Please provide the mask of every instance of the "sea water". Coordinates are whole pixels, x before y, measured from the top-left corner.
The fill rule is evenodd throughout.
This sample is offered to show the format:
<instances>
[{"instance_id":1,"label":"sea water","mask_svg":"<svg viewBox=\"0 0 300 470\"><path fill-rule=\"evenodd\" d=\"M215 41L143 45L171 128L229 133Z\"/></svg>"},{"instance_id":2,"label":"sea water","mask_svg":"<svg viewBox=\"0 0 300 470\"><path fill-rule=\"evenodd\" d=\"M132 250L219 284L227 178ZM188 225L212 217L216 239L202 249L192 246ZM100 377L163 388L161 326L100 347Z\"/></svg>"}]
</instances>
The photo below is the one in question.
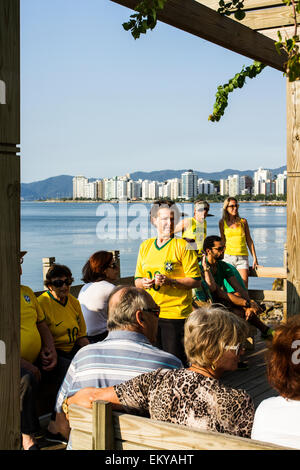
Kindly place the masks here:
<instances>
[{"instance_id":1,"label":"sea water","mask_svg":"<svg viewBox=\"0 0 300 470\"><path fill-rule=\"evenodd\" d=\"M142 241L150 236L155 236L155 232L150 223L149 214L151 204L143 203L123 203L117 204L99 203L21 202L21 249L29 251L24 259L23 272L21 283L30 286L34 291L43 290L42 258L49 257L55 257L56 262L67 265L71 270L76 284L81 284L81 269L91 254L100 250L120 250L121 277L134 275L139 246ZM240 216L247 219L256 250L259 264L270 267L283 266L284 245L286 241L286 207L278 206L265 206L260 203L241 203L239 209ZM209 210L212 216L207 218L208 235L219 235L218 223L222 214L222 203L212 203ZM249 284L249 288L262 289L271 289L273 279L251 278ZM194 205L185 203L179 205L183 213L189 215Z\"/></svg>"}]
</instances>

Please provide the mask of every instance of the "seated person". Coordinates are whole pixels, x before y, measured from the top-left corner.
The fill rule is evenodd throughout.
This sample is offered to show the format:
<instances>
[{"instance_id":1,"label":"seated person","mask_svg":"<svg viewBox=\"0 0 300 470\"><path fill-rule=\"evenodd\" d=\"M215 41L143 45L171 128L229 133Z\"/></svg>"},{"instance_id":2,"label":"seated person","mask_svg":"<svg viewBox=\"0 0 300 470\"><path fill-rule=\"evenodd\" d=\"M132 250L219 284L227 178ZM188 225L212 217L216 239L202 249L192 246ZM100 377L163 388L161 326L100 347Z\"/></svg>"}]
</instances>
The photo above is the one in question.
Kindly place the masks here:
<instances>
[{"instance_id":1,"label":"seated person","mask_svg":"<svg viewBox=\"0 0 300 470\"><path fill-rule=\"evenodd\" d=\"M57 359L53 338L46 323L45 318L34 293L29 287L21 285L20 298L20 325L21 329L20 334L21 368L21 421L22 445L24 450L40 450L33 435L40 430L39 422L36 410L36 402L38 387L41 377L41 372L37 364L38 357L40 358L41 366L45 371L52 371L56 365ZM20 254L20 274L22 274L21 264L23 263L23 258L27 252L23 250Z\"/></svg>"},{"instance_id":2,"label":"seated person","mask_svg":"<svg viewBox=\"0 0 300 470\"><path fill-rule=\"evenodd\" d=\"M150 415L151 419L183 425L207 431L213 431L248 438L251 434L254 412L254 407L251 397L244 391L225 386L220 382L220 378L224 372L236 370L241 352L241 345L245 339L247 328L244 321L232 313L220 307L208 306L194 311L189 315L185 323L184 344L186 355L190 364L188 368L169 370L163 368L140 375L124 383L106 388L84 388L67 399L67 406L73 403L90 408L94 400L102 400L109 401L118 407L135 414Z\"/></svg>"},{"instance_id":3,"label":"seated person","mask_svg":"<svg viewBox=\"0 0 300 470\"><path fill-rule=\"evenodd\" d=\"M300 342L300 314L293 317L289 318L287 322L277 327L272 341L267 359L267 368L268 380L270 384L279 394L279 396L269 398L262 401L256 411L251 435L252 439L263 441L300 450Z\"/></svg>"},{"instance_id":4,"label":"seated person","mask_svg":"<svg viewBox=\"0 0 300 470\"><path fill-rule=\"evenodd\" d=\"M61 385L72 359L78 350L89 343L86 331L86 326L79 301L75 297L70 294L70 287L73 281L72 274L69 268L63 265L53 264L49 269L46 275L45 286L49 289L37 298L53 337L57 355L57 366L54 370L43 377L44 380L56 385L56 393ZM53 415L48 427L49 434L46 436L49 441L58 442L67 442L59 436L56 436L55 412Z\"/></svg>"},{"instance_id":5,"label":"seated person","mask_svg":"<svg viewBox=\"0 0 300 470\"><path fill-rule=\"evenodd\" d=\"M204 241L203 248L204 254L199 264L202 274L202 287L196 290L195 295L196 299L203 302L210 301L221 303L256 327L260 330L264 338L272 338L273 330L261 322L257 315L263 312L257 303L250 299L248 292L241 278L233 267L223 261L225 247L219 236L209 236Z\"/></svg>"}]
</instances>

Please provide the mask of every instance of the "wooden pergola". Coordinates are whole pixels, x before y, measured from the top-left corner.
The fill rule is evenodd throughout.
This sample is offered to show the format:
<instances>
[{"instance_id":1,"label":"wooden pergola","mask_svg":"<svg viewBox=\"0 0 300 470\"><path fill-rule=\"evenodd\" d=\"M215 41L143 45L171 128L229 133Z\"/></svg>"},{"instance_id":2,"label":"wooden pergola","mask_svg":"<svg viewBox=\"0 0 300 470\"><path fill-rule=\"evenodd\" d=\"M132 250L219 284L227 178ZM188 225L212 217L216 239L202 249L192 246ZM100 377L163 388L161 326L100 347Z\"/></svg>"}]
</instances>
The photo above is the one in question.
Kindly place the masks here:
<instances>
[{"instance_id":1,"label":"wooden pergola","mask_svg":"<svg viewBox=\"0 0 300 470\"><path fill-rule=\"evenodd\" d=\"M0 356L0 449L10 450L19 448L20 424L19 395L19 369L20 289L19 262L20 240L20 158L19 154L20 134L20 0L0 0L0 173L1 177L0 196L1 215L0 221L0 341L5 347L5 361ZM218 0L169 0L158 18L163 22L255 60L260 61L282 72L286 57L277 53L274 46L277 29L290 34L293 29L293 22L290 9L279 0L244 0L247 11L246 18L241 22L217 14ZM300 313L300 146L300 84L296 82L287 84L287 172L288 176L287 193L287 314L292 315ZM138 0L111 0L119 4L132 9L138 4Z\"/></svg>"}]
</instances>

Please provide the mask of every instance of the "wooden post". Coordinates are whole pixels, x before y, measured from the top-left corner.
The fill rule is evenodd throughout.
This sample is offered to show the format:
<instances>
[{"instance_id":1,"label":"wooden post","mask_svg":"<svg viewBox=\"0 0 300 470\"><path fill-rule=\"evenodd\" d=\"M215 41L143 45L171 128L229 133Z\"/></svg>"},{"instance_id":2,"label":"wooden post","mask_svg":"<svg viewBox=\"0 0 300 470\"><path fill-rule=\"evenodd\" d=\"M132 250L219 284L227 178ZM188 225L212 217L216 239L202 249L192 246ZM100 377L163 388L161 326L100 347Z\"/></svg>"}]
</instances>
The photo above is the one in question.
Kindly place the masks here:
<instances>
[{"instance_id":1,"label":"wooden post","mask_svg":"<svg viewBox=\"0 0 300 470\"><path fill-rule=\"evenodd\" d=\"M48 270L55 262L55 257L50 257L46 258L42 258L43 270L43 281L45 281Z\"/></svg>"},{"instance_id":2,"label":"wooden post","mask_svg":"<svg viewBox=\"0 0 300 470\"><path fill-rule=\"evenodd\" d=\"M98 400L98 401L93 402L93 450L114 450L114 435L112 417L112 404L108 402Z\"/></svg>"},{"instance_id":3,"label":"wooden post","mask_svg":"<svg viewBox=\"0 0 300 470\"><path fill-rule=\"evenodd\" d=\"M0 340L3 347L4 356L0 362L0 450L15 450L20 448L20 312L20 168L20 160L18 155L20 139L20 31L19 15L20 9L19 0L0 0L0 7L0 215L0 331Z\"/></svg>"},{"instance_id":4,"label":"wooden post","mask_svg":"<svg viewBox=\"0 0 300 470\"><path fill-rule=\"evenodd\" d=\"M297 81L292 83L287 82L287 177L287 271L287 317L300 313L300 196L300 100L300 83Z\"/></svg>"}]
</instances>

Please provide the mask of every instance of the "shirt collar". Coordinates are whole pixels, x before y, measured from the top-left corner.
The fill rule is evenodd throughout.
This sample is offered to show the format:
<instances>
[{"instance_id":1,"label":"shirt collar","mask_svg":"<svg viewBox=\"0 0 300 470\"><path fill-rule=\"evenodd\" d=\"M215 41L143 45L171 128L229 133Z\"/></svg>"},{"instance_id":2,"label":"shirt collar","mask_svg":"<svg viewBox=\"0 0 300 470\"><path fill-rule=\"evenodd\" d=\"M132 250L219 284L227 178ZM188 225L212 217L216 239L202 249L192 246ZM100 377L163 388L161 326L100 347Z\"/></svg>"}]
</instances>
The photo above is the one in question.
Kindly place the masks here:
<instances>
[{"instance_id":1,"label":"shirt collar","mask_svg":"<svg viewBox=\"0 0 300 470\"><path fill-rule=\"evenodd\" d=\"M124 329L125 330L123 330L119 329L110 331L104 341L110 340L113 339L123 339L130 340L141 343L150 344L151 344L149 340L146 337L146 336L141 333Z\"/></svg>"}]
</instances>

